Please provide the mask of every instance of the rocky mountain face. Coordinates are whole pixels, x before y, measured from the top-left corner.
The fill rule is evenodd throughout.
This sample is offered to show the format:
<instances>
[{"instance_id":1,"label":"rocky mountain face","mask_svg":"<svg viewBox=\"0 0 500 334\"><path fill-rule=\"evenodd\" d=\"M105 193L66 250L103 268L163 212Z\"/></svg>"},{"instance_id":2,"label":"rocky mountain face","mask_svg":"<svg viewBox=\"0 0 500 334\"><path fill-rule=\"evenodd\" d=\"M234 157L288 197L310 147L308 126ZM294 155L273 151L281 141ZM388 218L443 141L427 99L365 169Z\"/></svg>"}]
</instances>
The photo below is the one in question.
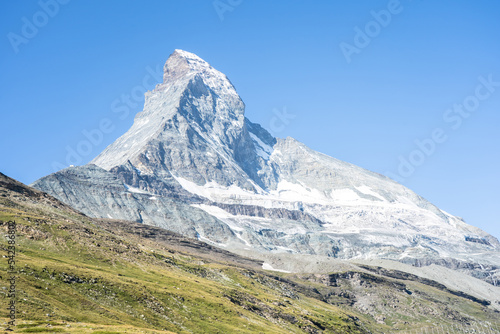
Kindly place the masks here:
<instances>
[{"instance_id":1,"label":"rocky mountain face","mask_svg":"<svg viewBox=\"0 0 500 334\"><path fill-rule=\"evenodd\" d=\"M32 186L50 194L90 216L130 220L164 228L240 253L283 253L321 255L343 259L390 259L418 266L437 264L463 271L496 285L500 280L500 243L492 236L443 211L405 187L386 177L317 152L292 138L275 138L260 126L249 121L244 115L244 103L226 76L192 53L176 50L165 63L163 82L146 94L144 110L137 115L131 129L107 148L88 165L68 168L36 181Z\"/></svg>"}]
</instances>

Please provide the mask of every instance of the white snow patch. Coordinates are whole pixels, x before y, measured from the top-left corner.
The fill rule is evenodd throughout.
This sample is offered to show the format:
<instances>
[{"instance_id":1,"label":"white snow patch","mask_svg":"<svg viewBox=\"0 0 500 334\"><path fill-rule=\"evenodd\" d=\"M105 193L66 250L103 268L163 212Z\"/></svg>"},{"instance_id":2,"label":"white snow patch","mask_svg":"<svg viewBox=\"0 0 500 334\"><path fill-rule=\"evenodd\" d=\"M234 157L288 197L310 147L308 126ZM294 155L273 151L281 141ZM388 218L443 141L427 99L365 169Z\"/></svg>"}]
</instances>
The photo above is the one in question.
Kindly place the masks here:
<instances>
[{"instance_id":1,"label":"white snow patch","mask_svg":"<svg viewBox=\"0 0 500 334\"><path fill-rule=\"evenodd\" d=\"M347 188L343 189L333 189L330 194L331 198L336 202L349 202L356 201L361 199L352 189L348 189Z\"/></svg>"},{"instance_id":2,"label":"white snow patch","mask_svg":"<svg viewBox=\"0 0 500 334\"><path fill-rule=\"evenodd\" d=\"M180 183L183 188L189 192L208 199L215 200L218 198L223 197L232 198L240 196L247 197L251 197L255 193L242 189L235 185L232 185L228 187L220 185L213 181L209 182L202 186L200 186L193 182L185 179L181 177L178 177L172 174L173 177Z\"/></svg>"},{"instance_id":3,"label":"white snow patch","mask_svg":"<svg viewBox=\"0 0 500 334\"><path fill-rule=\"evenodd\" d=\"M288 253L296 253L296 251L290 248L281 246L276 246L277 249L284 251Z\"/></svg>"},{"instance_id":4,"label":"white snow patch","mask_svg":"<svg viewBox=\"0 0 500 334\"><path fill-rule=\"evenodd\" d=\"M270 264L266 263L263 263L262 268L262 269L267 270L279 272L290 273L290 271L282 270L273 268Z\"/></svg>"},{"instance_id":5,"label":"white snow patch","mask_svg":"<svg viewBox=\"0 0 500 334\"><path fill-rule=\"evenodd\" d=\"M255 135L253 133L249 132L250 135L255 144L256 152L259 156L261 156L264 160L268 160L273 151L272 147L266 144Z\"/></svg>"},{"instance_id":6,"label":"white snow patch","mask_svg":"<svg viewBox=\"0 0 500 334\"><path fill-rule=\"evenodd\" d=\"M195 183L178 176L172 175L180 184L184 189L191 193L214 201L223 202L231 202L249 205L259 205L267 208L284 207L293 210L297 210L297 203L302 203L312 205L336 205L340 204L353 205L367 204L384 207L390 205L387 201L381 202L375 202L360 198L352 189L339 189L331 191L330 197L324 192L314 188L310 188L299 183L295 183L285 180L281 180L278 184L276 190L264 190L252 181L248 180L255 187L256 192L245 190L235 185L227 186L220 185L215 182L209 182L204 185L198 185Z\"/></svg>"},{"instance_id":7,"label":"white snow patch","mask_svg":"<svg viewBox=\"0 0 500 334\"><path fill-rule=\"evenodd\" d=\"M214 245L220 247L227 247L227 244L218 243L211 240L202 236L198 236L198 240Z\"/></svg>"},{"instance_id":8,"label":"white snow patch","mask_svg":"<svg viewBox=\"0 0 500 334\"><path fill-rule=\"evenodd\" d=\"M385 199L380 195L371 189L369 186L363 185L364 186L355 187L357 190L364 194L373 196L380 199L380 200L385 201Z\"/></svg>"},{"instance_id":9,"label":"white snow patch","mask_svg":"<svg viewBox=\"0 0 500 334\"><path fill-rule=\"evenodd\" d=\"M285 180L279 182L276 190L269 193L277 199L292 202L299 202L316 203L327 204L328 200L325 194L316 189L304 187L303 185L297 183L293 183Z\"/></svg>"},{"instance_id":10,"label":"white snow patch","mask_svg":"<svg viewBox=\"0 0 500 334\"><path fill-rule=\"evenodd\" d=\"M124 183L125 184L123 184L127 191L132 193L143 194L152 195L146 191L142 190L141 189L130 186Z\"/></svg>"},{"instance_id":11,"label":"white snow patch","mask_svg":"<svg viewBox=\"0 0 500 334\"><path fill-rule=\"evenodd\" d=\"M195 207L200 209L215 217L220 219L229 226L232 230L237 231L243 231L244 229L228 220L230 218L235 218L237 217L220 208L219 207L202 204L196 205L198 204L193 204L192 207Z\"/></svg>"}]
</instances>

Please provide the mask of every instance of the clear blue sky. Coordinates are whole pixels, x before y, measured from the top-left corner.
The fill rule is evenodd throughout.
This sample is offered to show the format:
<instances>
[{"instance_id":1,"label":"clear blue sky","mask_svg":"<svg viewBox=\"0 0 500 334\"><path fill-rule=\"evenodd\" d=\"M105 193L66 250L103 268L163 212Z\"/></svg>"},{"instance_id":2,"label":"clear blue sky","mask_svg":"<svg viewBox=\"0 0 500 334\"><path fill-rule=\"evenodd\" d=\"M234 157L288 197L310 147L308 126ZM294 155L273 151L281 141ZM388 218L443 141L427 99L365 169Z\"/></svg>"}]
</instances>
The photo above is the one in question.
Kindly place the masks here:
<instances>
[{"instance_id":1,"label":"clear blue sky","mask_svg":"<svg viewBox=\"0 0 500 334\"><path fill-rule=\"evenodd\" d=\"M74 149L86 138L81 131L98 129L102 119L109 119L113 129L81 156L81 164L89 161L130 127L134 115L142 109L143 100L125 107L131 112L122 119L112 111L124 106L121 95L140 94L144 79L147 90L155 86L148 73L159 67L176 48L194 52L228 75L245 102L247 117L271 130L279 137L291 136L319 151L379 173L399 177L400 157L414 164L403 171L402 183L448 212L465 218L467 222L500 237L499 205L500 86L484 86L479 79L500 81L500 1L437 1L401 0L398 5L391 1L273 1L251 0L107 1L73 0L54 8L54 0L30 1L3 0L0 4L0 96L2 104L0 148L0 171L27 184L52 172L54 161L65 165L68 147ZM272 125L278 111L284 110L296 117L277 127ZM453 110L454 104L468 103L468 118ZM433 141L435 147L419 148L414 140ZM446 137L446 142L437 142L431 135L436 129L442 133L436 138ZM372 11L379 14L380 24L375 21Z\"/></svg>"}]
</instances>

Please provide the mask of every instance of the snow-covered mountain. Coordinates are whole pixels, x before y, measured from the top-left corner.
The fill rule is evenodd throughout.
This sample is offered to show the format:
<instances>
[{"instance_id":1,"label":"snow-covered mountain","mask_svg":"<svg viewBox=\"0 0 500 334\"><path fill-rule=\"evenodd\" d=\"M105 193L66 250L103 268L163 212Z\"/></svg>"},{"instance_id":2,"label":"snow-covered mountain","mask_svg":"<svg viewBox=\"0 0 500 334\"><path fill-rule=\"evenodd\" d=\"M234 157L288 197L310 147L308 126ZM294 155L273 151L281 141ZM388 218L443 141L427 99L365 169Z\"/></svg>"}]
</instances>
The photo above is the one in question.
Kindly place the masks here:
<instances>
[{"instance_id":1,"label":"snow-covered mountain","mask_svg":"<svg viewBox=\"0 0 500 334\"><path fill-rule=\"evenodd\" d=\"M244 103L227 77L194 54L176 49L165 64L163 82L146 94L144 110L137 115L131 129L107 148L88 165L66 169L36 181L33 186L52 195L91 216L132 220L162 227L239 252L278 252L324 255L344 259L391 259L415 265L439 264L464 271L495 284L500 277L500 242L490 235L441 210L407 188L386 177L317 152L292 138L275 138L259 125L251 122L244 116Z\"/></svg>"}]
</instances>

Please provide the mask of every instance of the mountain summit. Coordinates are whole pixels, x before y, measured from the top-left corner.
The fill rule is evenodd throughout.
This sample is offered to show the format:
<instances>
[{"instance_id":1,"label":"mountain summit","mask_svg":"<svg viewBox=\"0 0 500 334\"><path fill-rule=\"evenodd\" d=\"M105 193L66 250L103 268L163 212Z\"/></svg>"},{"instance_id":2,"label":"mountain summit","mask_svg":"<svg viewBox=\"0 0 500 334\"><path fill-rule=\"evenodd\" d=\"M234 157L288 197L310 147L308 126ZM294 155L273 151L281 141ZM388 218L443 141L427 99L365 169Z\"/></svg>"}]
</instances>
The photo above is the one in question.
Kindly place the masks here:
<instances>
[{"instance_id":1,"label":"mountain summit","mask_svg":"<svg viewBox=\"0 0 500 334\"><path fill-rule=\"evenodd\" d=\"M130 161L133 165L146 173L168 175L175 171L174 175L187 179L201 185L212 182L226 186L234 184L245 189L253 190L254 186L248 179L247 173L253 173L249 168L255 168L257 157L247 150L252 144L249 128L264 131L244 119L244 104L231 83L225 75L211 67L208 63L192 53L176 50L169 58L164 67L164 82L157 85L153 91L146 93L144 110L137 115L131 129L106 149L91 162L107 170ZM274 140L267 132L265 141L270 145L274 144Z\"/></svg>"},{"instance_id":2,"label":"mountain summit","mask_svg":"<svg viewBox=\"0 0 500 334\"><path fill-rule=\"evenodd\" d=\"M244 103L227 77L194 54L176 49L164 66L163 82L145 94L145 109L137 115L131 128L87 165L65 169L36 181L33 186L50 194L91 216L130 220L158 226L238 252L289 253L321 255L344 259L391 259L419 266L435 263L459 269L495 285L500 275L500 244L494 237L443 211L405 187L386 177L317 152L292 138L275 138L259 125L244 117Z\"/></svg>"}]
</instances>

